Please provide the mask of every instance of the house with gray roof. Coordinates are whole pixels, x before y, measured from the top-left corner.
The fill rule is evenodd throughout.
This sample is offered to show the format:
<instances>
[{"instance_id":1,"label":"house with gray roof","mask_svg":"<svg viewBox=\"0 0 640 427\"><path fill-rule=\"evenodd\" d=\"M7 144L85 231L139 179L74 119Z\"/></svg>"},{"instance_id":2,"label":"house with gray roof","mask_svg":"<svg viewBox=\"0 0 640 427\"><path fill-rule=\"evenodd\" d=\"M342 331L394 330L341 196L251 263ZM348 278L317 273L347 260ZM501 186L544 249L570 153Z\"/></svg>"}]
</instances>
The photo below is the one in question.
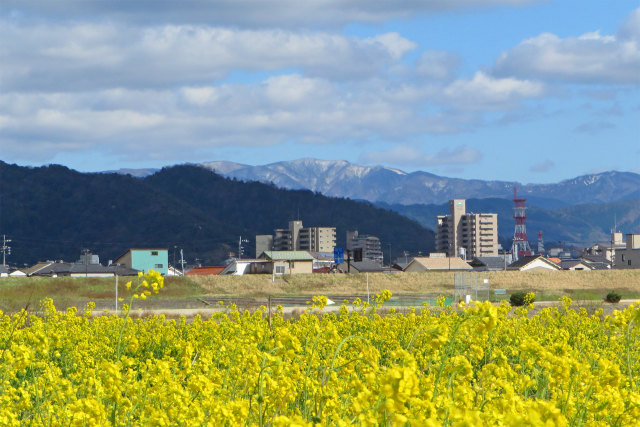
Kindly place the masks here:
<instances>
[{"instance_id":1,"label":"house with gray roof","mask_svg":"<svg viewBox=\"0 0 640 427\"><path fill-rule=\"evenodd\" d=\"M138 270L135 270L122 265L113 264L108 266L92 263L72 263L60 261L47 261L49 262L39 263L32 267L26 270L27 276L33 276L60 277L64 276L73 277L104 277L125 276L134 276L138 274Z\"/></svg>"},{"instance_id":2,"label":"house with gray roof","mask_svg":"<svg viewBox=\"0 0 640 427\"><path fill-rule=\"evenodd\" d=\"M519 259L511 264L507 268L508 270L529 271L541 271L545 270L556 271L561 270L561 266L541 255L532 255L530 256L524 256Z\"/></svg>"},{"instance_id":3,"label":"house with gray roof","mask_svg":"<svg viewBox=\"0 0 640 427\"><path fill-rule=\"evenodd\" d=\"M313 264L314 258L308 251L264 251L258 259L266 260L269 264L267 273L284 274L309 274L313 273Z\"/></svg>"},{"instance_id":4,"label":"house with gray roof","mask_svg":"<svg viewBox=\"0 0 640 427\"><path fill-rule=\"evenodd\" d=\"M580 271L590 271L596 269L590 263L584 260L580 259L572 259L570 260L563 260L560 262L560 266L563 270Z\"/></svg>"},{"instance_id":5,"label":"house with gray roof","mask_svg":"<svg viewBox=\"0 0 640 427\"><path fill-rule=\"evenodd\" d=\"M510 264L504 256L488 257L490 256L484 257L475 257L468 263L473 269L475 271L495 271L506 270L507 265Z\"/></svg>"}]
</instances>

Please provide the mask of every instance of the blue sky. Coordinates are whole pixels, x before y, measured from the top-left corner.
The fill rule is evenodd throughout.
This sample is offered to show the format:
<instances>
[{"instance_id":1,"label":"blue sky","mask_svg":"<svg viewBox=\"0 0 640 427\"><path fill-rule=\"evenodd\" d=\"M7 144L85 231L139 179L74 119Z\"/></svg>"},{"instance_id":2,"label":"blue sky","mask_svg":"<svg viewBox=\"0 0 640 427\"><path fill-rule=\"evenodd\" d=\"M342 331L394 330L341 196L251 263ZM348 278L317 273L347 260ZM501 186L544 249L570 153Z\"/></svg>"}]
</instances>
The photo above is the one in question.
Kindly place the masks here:
<instances>
[{"instance_id":1,"label":"blue sky","mask_svg":"<svg viewBox=\"0 0 640 427\"><path fill-rule=\"evenodd\" d=\"M155 167L179 163L224 160L256 165L306 157L385 165L407 171L422 170L445 176L547 183L605 170L640 171L640 1L409 0L394 2L378 0L319 0L123 1L58 1L4 0L0 13L0 160L24 165L61 164L83 171Z\"/></svg>"}]
</instances>

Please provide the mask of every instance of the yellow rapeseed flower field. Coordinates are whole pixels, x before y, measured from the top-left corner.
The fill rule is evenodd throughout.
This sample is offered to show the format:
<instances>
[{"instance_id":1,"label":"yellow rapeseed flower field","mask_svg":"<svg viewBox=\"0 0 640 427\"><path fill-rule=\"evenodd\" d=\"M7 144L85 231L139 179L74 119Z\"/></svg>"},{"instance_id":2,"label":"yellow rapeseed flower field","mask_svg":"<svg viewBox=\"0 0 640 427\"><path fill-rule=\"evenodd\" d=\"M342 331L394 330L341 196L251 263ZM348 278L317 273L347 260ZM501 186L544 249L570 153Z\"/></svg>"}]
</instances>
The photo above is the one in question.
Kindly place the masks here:
<instances>
[{"instance_id":1,"label":"yellow rapeseed flower field","mask_svg":"<svg viewBox=\"0 0 640 427\"><path fill-rule=\"evenodd\" d=\"M380 292L372 306L358 301L352 311L343 306L338 313L322 313L327 300L320 296L312 299L313 305L297 319L285 319L280 309L269 318L264 307L253 312L240 312L232 306L206 320L196 317L192 322L168 320L161 315L132 320L128 310L137 298L150 297L164 287L162 277L152 272L130 285L129 301L122 316L91 316L91 304L80 314L75 308L59 313L50 300L43 302L43 316L32 316L23 311L11 316L0 313L0 425L41 425L64 426L103 425L256 425L289 426L294 425L541 426L581 425L586 426L637 425L640 418L640 309L635 305L609 316L573 309L567 297L559 308L548 308L531 317L528 307L513 309L505 304L473 303L456 311L449 307L423 307L404 313L377 314L380 307L392 295L387 291Z\"/></svg>"}]
</instances>

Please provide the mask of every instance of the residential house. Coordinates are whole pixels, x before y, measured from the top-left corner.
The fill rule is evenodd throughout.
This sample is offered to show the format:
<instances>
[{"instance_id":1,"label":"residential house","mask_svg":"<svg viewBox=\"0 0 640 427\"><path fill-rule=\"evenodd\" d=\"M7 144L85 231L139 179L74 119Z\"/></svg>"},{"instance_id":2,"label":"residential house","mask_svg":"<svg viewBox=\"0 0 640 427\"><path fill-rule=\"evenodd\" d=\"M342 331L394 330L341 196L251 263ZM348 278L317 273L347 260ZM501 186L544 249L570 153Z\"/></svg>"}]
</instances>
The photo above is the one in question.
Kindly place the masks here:
<instances>
[{"instance_id":1,"label":"residential house","mask_svg":"<svg viewBox=\"0 0 640 427\"><path fill-rule=\"evenodd\" d=\"M533 255L529 256L524 256L519 259L511 264L507 268L508 270L529 271L542 271L546 270L555 271L561 270L561 267L557 264L541 255Z\"/></svg>"},{"instance_id":2,"label":"residential house","mask_svg":"<svg viewBox=\"0 0 640 427\"><path fill-rule=\"evenodd\" d=\"M352 261L349 263L344 263L337 266L338 271L345 273L379 273L383 272L392 273L398 273L399 270L389 267L385 267L376 261L369 259L363 259L363 261Z\"/></svg>"},{"instance_id":3,"label":"residential house","mask_svg":"<svg viewBox=\"0 0 640 427\"><path fill-rule=\"evenodd\" d=\"M469 262L470 266L476 271L495 271L506 270L507 265L511 263L507 261L507 257L503 255L504 256L488 257L474 257L472 261Z\"/></svg>"},{"instance_id":4,"label":"residential house","mask_svg":"<svg viewBox=\"0 0 640 427\"><path fill-rule=\"evenodd\" d=\"M75 262L73 263L61 261L49 261L39 263L25 270L25 272L28 276L53 277L102 277L127 276L134 276L138 274L138 270L135 270L122 265L113 265L105 266L100 264Z\"/></svg>"},{"instance_id":5,"label":"residential house","mask_svg":"<svg viewBox=\"0 0 640 427\"><path fill-rule=\"evenodd\" d=\"M263 259L233 259L218 275L233 275L256 274L271 274L270 265L269 261Z\"/></svg>"},{"instance_id":6,"label":"residential house","mask_svg":"<svg viewBox=\"0 0 640 427\"><path fill-rule=\"evenodd\" d=\"M129 268L146 272L153 270L160 273L165 277L168 273L168 248L134 248L129 250L118 258L115 262L115 264L121 264Z\"/></svg>"},{"instance_id":7,"label":"residential house","mask_svg":"<svg viewBox=\"0 0 640 427\"><path fill-rule=\"evenodd\" d=\"M308 251L264 251L262 255L258 258L268 261L268 273L283 274L309 274L313 273L313 263L314 259Z\"/></svg>"},{"instance_id":8,"label":"residential house","mask_svg":"<svg viewBox=\"0 0 640 427\"><path fill-rule=\"evenodd\" d=\"M170 266L168 268L167 276L172 277L177 277L182 276L184 275L182 271L176 267Z\"/></svg>"},{"instance_id":9,"label":"residential house","mask_svg":"<svg viewBox=\"0 0 640 427\"><path fill-rule=\"evenodd\" d=\"M571 260L562 260L559 265L563 270L578 271L590 271L596 269L589 262L581 259L573 259Z\"/></svg>"},{"instance_id":10,"label":"residential house","mask_svg":"<svg viewBox=\"0 0 640 427\"><path fill-rule=\"evenodd\" d=\"M428 257L415 257L404 270L406 272L417 272L440 271L471 271L472 267L465 261L458 257L438 256L433 254Z\"/></svg>"},{"instance_id":11,"label":"residential house","mask_svg":"<svg viewBox=\"0 0 640 427\"><path fill-rule=\"evenodd\" d=\"M18 269L16 270L15 270L10 273L9 272L9 277L27 277L26 273L23 271L19 269Z\"/></svg>"},{"instance_id":12,"label":"residential house","mask_svg":"<svg viewBox=\"0 0 640 427\"><path fill-rule=\"evenodd\" d=\"M312 251L308 251L313 258L313 273L326 273L331 272L335 264L335 259L333 253L320 252Z\"/></svg>"}]
</instances>

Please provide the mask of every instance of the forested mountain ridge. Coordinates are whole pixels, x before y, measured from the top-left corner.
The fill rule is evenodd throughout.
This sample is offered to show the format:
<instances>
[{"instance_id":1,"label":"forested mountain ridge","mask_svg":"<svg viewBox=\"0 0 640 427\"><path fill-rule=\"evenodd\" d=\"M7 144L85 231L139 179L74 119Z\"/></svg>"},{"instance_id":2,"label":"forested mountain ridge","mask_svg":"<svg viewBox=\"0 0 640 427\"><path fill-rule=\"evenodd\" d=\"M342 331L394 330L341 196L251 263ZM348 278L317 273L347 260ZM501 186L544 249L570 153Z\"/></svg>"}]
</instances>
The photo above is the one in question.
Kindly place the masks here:
<instances>
[{"instance_id":1,"label":"forested mountain ridge","mask_svg":"<svg viewBox=\"0 0 640 427\"><path fill-rule=\"evenodd\" d=\"M394 256L404 250L430 252L434 247L434 233L414 221L391 211L375 207L369 203L325 196L306 190L284 190L268 184L228 179L202 167L185 165L168 167L152 175L140 178L114 173L81 173L62 166L53 165L34 168L11 165L0 161L0 233L12 239L12 253L8 259L9 263L20 266L46 259L76 260L84 247L101 256L102 261L116 258L131 247L168 247L171 260L173 248L183 248L187 259L194 261L197 257L203 264L220 264L230 252L236 252L238 237L249 238L245 255L253 256L255 234L271 234L274 228L285 228L289 220L300 218L305 226L336 226L338 246L344 245L345 231L357 229L362 233L378 235L383 243L387 257L389 244Z\"/></svg>"}]
</instances>

